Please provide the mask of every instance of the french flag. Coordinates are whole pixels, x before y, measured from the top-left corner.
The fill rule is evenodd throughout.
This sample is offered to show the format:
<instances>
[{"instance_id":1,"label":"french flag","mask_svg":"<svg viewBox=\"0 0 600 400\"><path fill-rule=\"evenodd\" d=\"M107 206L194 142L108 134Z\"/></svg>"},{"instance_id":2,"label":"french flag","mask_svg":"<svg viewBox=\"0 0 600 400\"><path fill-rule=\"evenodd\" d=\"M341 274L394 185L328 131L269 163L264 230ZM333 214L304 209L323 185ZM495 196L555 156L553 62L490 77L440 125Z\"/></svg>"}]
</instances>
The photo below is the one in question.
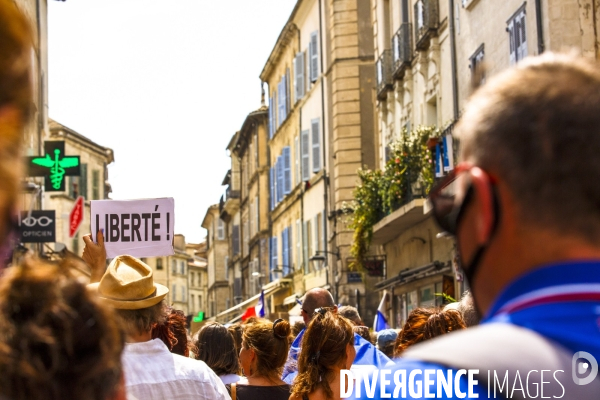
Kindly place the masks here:
<instances>
[{"instance_id":1,"label":"french flag","mask_svg":"<svg viewBox=\"0 0 600 400\"><path fill-rule=\"evenodd\" d=\"M253 307L249 307L241 317L242 321L244 321L249 318L253 317L257 317L264 318L265 316L265 306L264 291L261 290L261 294L258 300L257 305Z\"/></svg>"},{"instance_id":2,"label":"french flag","mask_svg":"<svg viewBox=\"0 0 600 400\"><path fill-rule=\"evenodd\" d=\"M375 332L390 328L386 318L385 313L386 307L385 307L387 296L387 291L384 290L382 298L377 310L376 316L375 316L373 328Z\"/></svg>"}]
</instances>

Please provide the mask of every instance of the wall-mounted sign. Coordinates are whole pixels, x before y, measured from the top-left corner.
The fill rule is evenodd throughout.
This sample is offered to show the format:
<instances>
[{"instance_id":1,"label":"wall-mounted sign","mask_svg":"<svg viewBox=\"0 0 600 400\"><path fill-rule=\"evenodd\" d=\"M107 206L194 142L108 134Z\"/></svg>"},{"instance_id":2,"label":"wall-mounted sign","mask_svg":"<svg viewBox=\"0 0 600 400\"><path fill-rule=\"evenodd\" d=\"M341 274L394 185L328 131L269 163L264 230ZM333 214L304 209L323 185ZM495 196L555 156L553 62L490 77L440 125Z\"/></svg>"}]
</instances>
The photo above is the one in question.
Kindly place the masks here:
<instances>
[{"instance_id":1,"label":"wall-mounted sign","mask_svg":"<svg viewBox=\"0 0 600 400\"><path fill-rule=\"evenodd\" d=\"M36 177L42 175L45 179L45 191L65 191L65 176L80 176L80 156L65 156L65 141L46 141L44 144L45 156L39 157L27 157L28 176Z\"/></svg>"},{"instance_id":2,"label":"wall-mounted sign","mask_svg":"<svg viewBox=\"0 0 600 400\"><path fill-rule=\"evenodd\" d=\"M103 229L105 246L108 258L113 258L119 255L126 254L137 257L167 256L174 254L173 246L174 222L174 198L159 198L157 199L129 200L122 201L112 200L101 200L91 201L91 226L92 236L95 242L98 230Z\"/></svg>"},{"instance_id":3,"label":"wall-mounted sign","mask_svg":"<svg viewBox=\"0 0 600 400\"><path fill-rule=\"evenodd\" d=\"M20 241L23 243L31 243L56 242L55 234L56 226L55 210L33 210L30 215L28 212L22 212L18 221L20 236Z\"/></svg>"}]
</instances>

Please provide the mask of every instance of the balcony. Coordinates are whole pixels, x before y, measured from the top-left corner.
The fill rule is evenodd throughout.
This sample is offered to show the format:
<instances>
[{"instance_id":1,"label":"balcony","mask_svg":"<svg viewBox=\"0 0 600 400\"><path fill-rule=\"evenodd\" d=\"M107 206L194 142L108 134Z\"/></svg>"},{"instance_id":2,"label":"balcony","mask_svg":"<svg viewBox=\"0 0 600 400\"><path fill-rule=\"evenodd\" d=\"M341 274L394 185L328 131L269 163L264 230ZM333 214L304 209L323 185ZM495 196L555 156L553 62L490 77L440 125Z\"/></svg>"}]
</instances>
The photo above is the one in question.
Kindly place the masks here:
<instances>
[{"instance_id":1,"label":"balcony","mask_svg":"<svg viewBox=\"0 0 600 400\"><path fill-rule=\"evenodd\" d=\"M385 50L378 59L376 63L377 85L377 96L378 100L385 100L387 97L387 91L393 89L391 50Z\"/></svg>"},{"instance_id":2,"label":"balcony","mask_svg":"<svg viewBox=\"0 0 600 400\"><path fill-rule=\"evenodd\" d=\"M229 222L230 216L234 214L239 209L240 197L240 190L233 190L229 185L223 194L220 199L219 206L220 217L224 222Z\"/></svg>"},{"instance_id":3,"label":"balcony","mask_svg":"<svg viewBox=\"0 0 600 400\"><path fill-rule=\"evenodd\" d=\"M439 26L439 7L438 0L419 0L414 4L415 22L415 30L416 50L427 50L430 44L431 38L437 35L437 30Z\"/></svg>"},{"instance_id":4,"label":"balcony","mask_svg":"<svg viewBox=\"0 0 600 400\"><path fill-rule=\"evenodd\" d=\"M393 77L396 79L402 79L407 68L410 67L412 59L412 37L411 33L412 29L412 24L408 23L402 23L396 34L392 37L393 59Z\"/></svg>"}]
</instances>

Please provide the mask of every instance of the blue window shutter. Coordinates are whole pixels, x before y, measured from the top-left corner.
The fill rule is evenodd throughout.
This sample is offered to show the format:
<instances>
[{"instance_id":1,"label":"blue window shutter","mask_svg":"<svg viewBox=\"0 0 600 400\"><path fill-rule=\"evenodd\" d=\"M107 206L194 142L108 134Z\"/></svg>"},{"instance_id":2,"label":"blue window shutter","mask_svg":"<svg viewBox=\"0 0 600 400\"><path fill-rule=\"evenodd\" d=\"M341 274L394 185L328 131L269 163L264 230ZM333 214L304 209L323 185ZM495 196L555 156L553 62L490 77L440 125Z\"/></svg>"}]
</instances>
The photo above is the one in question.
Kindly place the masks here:
<instances>
[{"instance_id":1,"label":"blue window shutter","mask_svg":"<svg viewBox=\"0 0 600 400\"><path fill-rule=\"evenodd\" d=\"M282 253L281 268L284 272L283 271L283 275L286 275L285 270L285 268L287 260L287 228L285 228L282 232L281 237L282 249Z\"/></svg>"},{"instance_id":2,"label":"blue window shutter","mask_svg":"<svg viewBox=\"0 0 600 400\"><path fill-rule=\"evenodd\" d=\"M440 177L443 175L442 170L442 159L440 146L439 142L436 146L435 150L436 154L435 159L435 177Z\"/></svg>"},{"instance_id":3,"label":"blue window shutter","mask_svg":"<svg viewBox=\"0 0 600 400\"><path fill-rule=\"evenodd\" d=\"M279 183L278 172L279 168L278 166L277 159L273 168L273 199L274 203L273 207L274 207L278 204L279 200L279 195L278 197L279 189Z\"/></svg>"},{"instance_id":4,"label":"blue window shutter","mask_svg":"<svg viewBox=\"0 0 600 400\"><path fill-rule=\"evenodd\" d=\"M319 72L319 68L318 39L318 30L310 34L309 50L309 54L310 78L311 82L316 82Z\"/></svg>"},{"instance_id":5,"label":"blue window shutter","mask_svg":"<svg viewBox=\"0 0 600 400\"><path fill-rule=\"evenodd\" d=\"M269 100L269 138L272 138L274 133L274 107L275 109L274 99L272 95Z\"/></svg>"},{"instance_id":6,"label":"blue window shutter","mask_svg":"<svg viewBox=\"0 0 600 400\"><path fill-rule=\"evenodd\" d=\"M277 194L278 202L282 200L283 200L284 194L284 163L283 156L280 155L277 159Z\"/></svg>"},{"instance_id":7,"label":"blue window shutter","mask_svg":"<svg viewBox=\"0 0 600 400\"><path fill-rule=\"evenodd\" d=\"M304 96L305 82L305 75L304 70L305 66L304 57L304 52L299 52L296 56L294 61L295 93L295 101L299 100Z\"/></svg>"},{"instance_id":8,"label":"blue window shutter","mask_svg":"<svg viewBox=\"0 0 600 400\"><path fill-rule=\"evenodd\" d=\"M287 101L285 106L286 112L286 118L291 108L291 98L290 83L291 85L290 76L290 69L288 68L286 69L285 82L286 97Z\"/></svg>"},{"instance_id":9,"label":"blue window shutter","mask_svg":"<svg viewBox=\"0 0 600 400\"><path fill-rule=\"evenodd\" d=\"M278 252L277 240L277 236L273 236L271 239L271 266L270 270L276 269L278 264L278 256L277 252ZM273 276L272 271L270 275L270 280L273 281Z\"/></svg>"},{"instance_id":10,"label":"blue window shutter","mask_svg":"<svg viewBox=\"0 0 600 400\"><path fill-rule=\"evenodd\" d=\"M301 164L302 164L301 168L302 172L302 181L308 181L310 178L310 138L309 129L301 132L301 156L302 160Z\"/></svg>"},{"instance_id":11,"label":"blue window shutter","mask_svg":"<svg viewBox=\"0 0 600 400\"><path fill-rule=\"evenodd\" d=\"M278 85L279 101L278 105L279 109L279 127L286 117L287 92L286 87L285 78L285 74L281 79Z\"/></svg>"},{"instance_id":12,"label":"blue window shutter","mask_svg":"<svg viewBox=\"0 0 600 400\"><path fill-rule=\"evenodd\" d=\"M272 211L274 207L273 188L273 168L270 168L269 173L269 183L270 203L270 208Z\"/></svg>"},{"instance_id":13,"label":"blue window shutter","mask_svg":"<svg viewBox=\"0 0 600 400\"><path fill-rule=\"evenodd\" d=\"M291 190L291 150L289 146L283 148L284 182L284 195L290 194Z\"/></svg>"},{"instance_id":14,"label":"blue window shutter","mask_svg":"<svg viewBox=\"0 0 600 400\"><path fill-rule=\"evenodd\" d=\"M319 119L315 119L311 121L312 141L312 152L313 172L317 172L321 169L320 156L320 150Z\"/></svg>"}]
</instances>

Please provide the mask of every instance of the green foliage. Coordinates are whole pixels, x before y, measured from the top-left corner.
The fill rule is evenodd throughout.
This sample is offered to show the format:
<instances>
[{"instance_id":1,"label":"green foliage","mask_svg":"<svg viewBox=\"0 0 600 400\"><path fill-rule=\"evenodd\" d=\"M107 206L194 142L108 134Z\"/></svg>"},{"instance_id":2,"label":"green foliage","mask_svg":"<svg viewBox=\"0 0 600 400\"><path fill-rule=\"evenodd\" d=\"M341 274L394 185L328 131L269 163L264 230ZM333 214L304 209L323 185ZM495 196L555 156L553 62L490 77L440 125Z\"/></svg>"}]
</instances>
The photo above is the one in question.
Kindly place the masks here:
<instances>
[{"instance_id":1,"label":"green foliage","mask_svg":"<svg viewBox=\"0 0 600 400\"><path fill-rule=\"evenodd\" d=\"M458 301L451 296L445 293L435 293L435 296L442 297L444 301L444 304L448 304L457 302Z\"/></svg>"},{"instance_id":2,"label":"green foliage","mask_svg":"<svg viewBox=\"0 0 600 400\"><path fill-rule=\"evenodd\" d=\"M373 232L373 227L377 222L414 198L426 196L434 183L433 158L431 152L427 147L427 141L431 138L436 138L440 136L440 132L437 128L420 126L415 130L409 133L404 130L401 139L390 145L390 156L383 171L379 170L359 170L358 175L361 183L354 189L354 201L351 206L353 213L349 222L349 227L354 230L353 243L350 251L354 261L350 268L364 270L364 262L368 254Z\"/></svg>"}]
</instances>

